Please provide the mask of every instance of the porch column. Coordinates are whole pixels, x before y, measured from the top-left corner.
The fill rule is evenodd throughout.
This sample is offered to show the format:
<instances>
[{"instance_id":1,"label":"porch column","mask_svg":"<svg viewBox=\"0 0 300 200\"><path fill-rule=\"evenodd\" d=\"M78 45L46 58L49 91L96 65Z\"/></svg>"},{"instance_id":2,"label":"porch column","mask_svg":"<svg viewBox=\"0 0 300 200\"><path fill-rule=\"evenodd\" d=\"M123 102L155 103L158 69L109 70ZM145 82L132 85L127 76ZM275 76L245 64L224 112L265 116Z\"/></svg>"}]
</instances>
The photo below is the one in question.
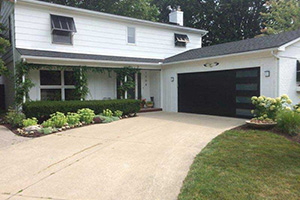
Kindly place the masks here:
<instances>
[{"instance_id":1,"label":"porch column","mask_svg":"<svg viewBox=\"0 0 300 200\"><path fill-rule=\"evenodd\" d=\"M82 68L80 68L80 80L82 80ZM80 100L83 101L83 100L82 96ZM80 89L82 92L82 87Z\"/></svg>"},{"instance_id":2,"label":"porch column","mask_svg":"<svg viewBox=\"0 0 300 200\"><path fill-rule=\"evenodd\" d=\"M23 103L27 102L26 101L26 94L24 92L23 97ZM22 82L24 85L25 81L25 75L22 75Z\"/></svg>"},{"instance_id":3,"label":"porch column","mask_svg":"<svg viewBox=\"0 0 300 200\"><path fill-rule=\"evenodd\" d=\"M135 73L135 98L137 101L138 97L138 73Z\"/></svg>"},{"instance_id":4,"label":"porch column","mask_svg":"<svg viewBox=\"0 0 300 200\"><path fill-rule=\"evenodd\" d=\"M129 98L128 97L128 93L126 89L125 94L125 99ZM124 82L127 83L127 76L125 76Z\"/></svg>"}]
</instances>

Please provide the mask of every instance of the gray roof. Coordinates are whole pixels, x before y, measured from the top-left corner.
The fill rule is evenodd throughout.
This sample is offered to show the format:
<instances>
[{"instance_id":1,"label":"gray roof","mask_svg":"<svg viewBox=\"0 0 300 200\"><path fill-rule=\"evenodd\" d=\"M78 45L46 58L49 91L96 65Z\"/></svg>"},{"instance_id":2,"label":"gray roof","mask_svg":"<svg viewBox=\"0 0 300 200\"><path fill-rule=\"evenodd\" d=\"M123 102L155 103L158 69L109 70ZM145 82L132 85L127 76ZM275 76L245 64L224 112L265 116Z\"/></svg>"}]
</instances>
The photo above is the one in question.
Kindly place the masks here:
<instances>
[{"instance_id":1,"label":"gray roof","mask_svg":"<svg viewBox=\"0 0 300 200\"><path fill-rule=\"evenodd\" d=\"M128 57L114 56L98 55L88 54L70 53L62 52L50 51L34 50L17 48L17 50L21 55L30 56L42 57L55 58L79 59L86 60L105 61L124 62L141 63L158 64L159 62L163 62L163 60L161 59L142 58L134 57Z\"/></svg>"},{"instance_id":2,"label":"gray roof","mask_svg":"<svg viewBox=\"0 0 300 200\"><path fill-rule=\"evenodd\" d=\"M176 55L168 58L164 60L164 63L169 63L176 62L185 61L204 58L227 55L231 54L247 52L268 49L275 48L279 47L300 37L300 28L299 30L281 33L279 34L261 37L232 42L200 48L189 50L185 52Z\"/></svg>"},{"instance_id":3,"label":"gray roof","mask_svg":"<svg viewBox=\"0 0 300 200\"><path fill-rule=\"evenodd\" d=\"M300 38L300 28L299 30L281 33L279 34L261 37L232 42L200 48L194 49L189 50L171 57L164 59L139 58L137 57L126 57L114 56L98 55L86 54L72 53L49 51L34 50L24 49L17 48L21 55L31 56L59 58L78 59L87 60L104 61L125 62L153 64L159 64L159 62L163 62L164 64L183 61L213 57L253 51L268 49L277 48L298 38Z\"/></svg>"}]
</instances>

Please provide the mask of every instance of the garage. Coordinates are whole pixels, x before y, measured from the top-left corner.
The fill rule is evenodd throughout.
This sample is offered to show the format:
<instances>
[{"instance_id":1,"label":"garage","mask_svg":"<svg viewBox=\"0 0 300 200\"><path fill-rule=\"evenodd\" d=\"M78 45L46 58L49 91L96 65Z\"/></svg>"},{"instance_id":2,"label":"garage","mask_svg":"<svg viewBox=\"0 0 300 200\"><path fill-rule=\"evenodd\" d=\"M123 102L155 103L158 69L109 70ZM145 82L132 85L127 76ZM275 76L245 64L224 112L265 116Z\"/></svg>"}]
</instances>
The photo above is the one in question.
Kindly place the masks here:
<instances>
[{"instance_id":1,"label":"garage","mask_svg":"<svg viewBox=\"0 0 300 200\"><path fill-rule=\"evenodd\" d=\"M205 72L190 73L178 74L178 111L181 112L223 116L248 118L251 117L251 109L253 109L251 102L251 96L260 96L260 67L259 67L245 69Z\"/></svg>"}]
</instances>

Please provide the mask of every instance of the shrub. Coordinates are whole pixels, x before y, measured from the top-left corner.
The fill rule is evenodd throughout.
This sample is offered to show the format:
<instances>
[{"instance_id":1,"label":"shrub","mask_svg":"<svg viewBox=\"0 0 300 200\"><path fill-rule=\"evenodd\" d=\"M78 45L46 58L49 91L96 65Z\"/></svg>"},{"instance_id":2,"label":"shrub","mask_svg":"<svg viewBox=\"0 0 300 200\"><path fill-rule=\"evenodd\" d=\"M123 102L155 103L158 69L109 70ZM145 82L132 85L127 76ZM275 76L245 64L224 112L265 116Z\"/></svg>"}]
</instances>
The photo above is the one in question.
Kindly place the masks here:
<instances>
[{"instance_id":1,"label":"shrub","mask_svg":"<svg viewBox=\"0 0 300 200\"><path fill-rule=\"evenodd\" d=\"M48 128L51 127L49 128L53 127L53 123L52 123L51 119L47 120L42 123L42 125L44 128Z\"/></svg>"},{"instance_id":2,"label":"shrub","mask_svg":"<svg viewBox=\"0 0 300 200\"><path fill-rule=\"evenodd\" d=\"M49 134L51 134L53 131L54 130L50 127L46 127L48 128L42 128L39 132L46 135Z\"/></svg>"},{"instance_id":3,"label":"shrub","mask_svg":"<svg viewBox=\"0 0 300 200\"><path fill-rule=\"evenodd\" d=\"M285 133L291 136L294 136L300 133L300 113L291 111L292 110L283 110L279 112L277 116L277 128L284 133Z\"/></svg>"},{"instance_id":4,"label":"shrub","mask_svg":"<svg viewBox=\"0 0 300 200\"><path fill-rule=\"evenodd\" d=\"M255 111L254 109L252 112L256 118L256 119L261 120L268 120L270 119L274 121L276 120L277 113L282 110L286 109L290 109L289 104L293 103L292 102L287 95L282 95L282 96L275 99L273 98L263 96L257 97L255 96L251 98L252 102L252 103L255 107Z\"/></svg>"},{"instance_id":5,"label":"shrub","mask_svg":"<svg viewBox=\"0 0 300 200\"><path fill-rule=\"evenodd\" d=\"M5 119L6 123L10 124L11 126L15 128L17 127L21 127L23 124L23 120L26 118L24 114L15 110L11 109L9 109L6 116L5 115Z\"/></svg>"},{"instance_id":6,"label":"shrub","mask_svg":"<svg viewBox=\"0 0 300 200\"><path fill-rule=\"evenodd\" d=\"M34 101L28 102L23 105L23 110L27 117L36 117L40 121L49 119L50 115L58 111L66 114L69 112L77 112L77 110L84 108L88 108L94 110L95 113L101 113L105 109L109 109L113 112L117 110L122 111L124 115L128 115L130 113L137 113L140 109L140 100L123 99L121 100L103 100L81 101Z\"/></svg>"},{"instance_id":7,"label":"shrub","mask_svg":"<svg viewBox=\"0 0 300 200\"><path fill-rule=\"evenodd\" d=\"M95 115L94 111L88 108L84 108L84 109L77 110L79 111L77 112L80 116L80 121L82 122L86 122L84 123L89 124L94 120L92 119L96 116Z\"/></svg>"},{"instance_id":8,"label":"shrub","mask_svg":"<svg viewBox=\"0 0 300 200\"><path fill-rule=\"evenodd\" d=\"M108 117L112 117L113 116L113 112L111 111L112 110L107 109L103 110L103 111L102 115Z\"/></svg>"},{"instance_id":9,"label":"shrub","mask_svg":"<svg viewBox=\"0 0 300 200\"><path fill-rule=\"evenodd\" d=\"M80 123L80 115L77 113L68 113L67 118L67 123L70 125L76 125Z\"/></svg>"},{"instance_id":10,"label":"shrub","mask_svg":"<svg viewBox=\"0 0 300 200\"><path fill-rule=\"evenodd\" d=\"M93 119L94 122L97 123L101 123L102 121L100 116L99 115L95 115L95 117Z\"/></svg>"},{"instance_id":11,"label":"shrub","mask_svg":"<svg viewBox=\"0 0 300 200\"><path fill-rule=\"evenodd\" d=\"M123 113L122 111L118 110L117 109L114 113L114 117L115 116L119 118L122 117Z\"/></svg>"},{"instance_id":12,"label":"shrub","mask_svg":"<svg viewBox=\"0 0 300 200\"><path fill-rule=\"evenodd\" d=\"M23 126L25 127L34 126L32 125L37 125L38 121L35 117L31 118L28 118L23 120Z\"/></svg>"},{"instance_id":13,"label":"shrub","mask_svg":"<svg viewBox=\"0 0 300 200\"><path fill-rule=\"evenodd\" d=\"M110 123L114 121L112 117L108 117L106 116L100 115L100 119L101 119L103 123Z\"/></svg>"},{"instance_id":14,"label":"shrub","mask_svg":"<svg viewBox=\"0 0 300 200\"><path fill-rule=\"evenodd\" d=\"M60 128L64 126L67 122L67 117L63 114L65 113L57 112L55 113L50 115L51 118L50 119L52 123L53 126L57 128Z\"/></svg>"},{"instance_id":15,"label":"shrub","mask_svg":"<svg viewBox=\"0 0 300 200\"><path fill-rule=\"evenodd\" d=\"M120 120L120 118L115 116L113 116L110 118L114 121L116 121Z\"/></svg>"}]
</instances>

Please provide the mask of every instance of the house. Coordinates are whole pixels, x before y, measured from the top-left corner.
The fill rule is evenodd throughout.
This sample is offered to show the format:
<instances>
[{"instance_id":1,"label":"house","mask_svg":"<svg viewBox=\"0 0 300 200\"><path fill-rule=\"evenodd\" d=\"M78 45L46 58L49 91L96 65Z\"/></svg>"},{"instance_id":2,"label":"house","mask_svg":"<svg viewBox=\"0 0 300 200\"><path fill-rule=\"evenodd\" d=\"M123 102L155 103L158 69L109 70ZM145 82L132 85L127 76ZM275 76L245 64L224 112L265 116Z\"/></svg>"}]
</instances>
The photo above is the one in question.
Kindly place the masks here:
<instances>
[{"instance_id":1,"label":"house","mask_svg":"<svg viewBox=\"0 0 300 200\"><path fill-rule=\"evenodd\" d=\"M251 108L251 96L256 95L263 95L271 97L276 97L283 94L288 94L295 103L299 101L300 87L298 83L300 79L300 30L269 36L228 43L206 47L202 47L202 38L208 31L183 26L183 12L179 9L173 9L170 13L170 23L160 23L92 11L33 0L2 1L1 15L3 24L8 27L7 36L11 39L12 47L3 57L10 70L15 71L16 63L22 60L37 67L29 72L28 77L35 83L28 93L31 100L70 100L74 99L73 71L66 67L74 68L84 66L94 69L107 69L102 73L96 73L92 70L86 72L89 92L86 99L113 99L120 98L118 87L121 83L114 72L108 69L116 69L128 66L140 69L140 73L132 74L131 78L135 81L135 89L126 93L127 98L154 100L155 107L170 112L183 112L238 117L249 117ZM2 77L5 85L5 101L7 107L13 102L15 85L12 80Z\"/></svg>"}]
</instances>

